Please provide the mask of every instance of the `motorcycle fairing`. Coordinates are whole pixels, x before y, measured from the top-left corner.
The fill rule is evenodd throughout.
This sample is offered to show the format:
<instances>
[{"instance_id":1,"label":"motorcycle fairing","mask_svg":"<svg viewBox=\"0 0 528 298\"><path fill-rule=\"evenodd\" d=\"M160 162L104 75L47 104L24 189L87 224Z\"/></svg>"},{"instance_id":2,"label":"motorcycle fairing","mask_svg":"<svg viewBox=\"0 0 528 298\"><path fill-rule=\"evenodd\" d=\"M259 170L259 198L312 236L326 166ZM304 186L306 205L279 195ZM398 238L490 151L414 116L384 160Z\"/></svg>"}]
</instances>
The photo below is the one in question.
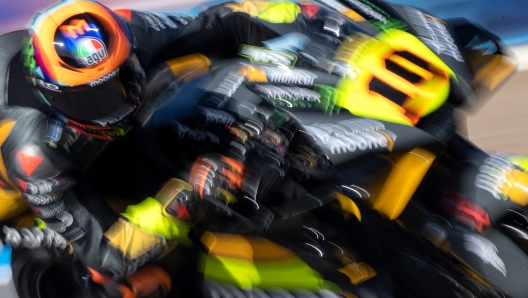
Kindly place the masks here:
<instances>
[{"instance_id":1,"label":"motorcycle fairing","mask_svg":"<svg viewBox=\"0 0 528 298\"><path fill-rule=\"evenodd\" d=\"M352 74L340 81L338 88L342 93L337 104L356 115L408 125L414 125L423 117L438 109L448 99L450 84L449 78L455 78L454 73L433 53L420 41L415 37L403 31L392 29L378 34L375 38L361 34L354 34L348 37L339 48L334 59L347 63L352 69Z\"/></svg>"},{"instance_id":2,"label":"motorcycle fairing","mask_svg":"<svg viewBox=\"0 0 528 298\"><path fill-rule=\"evenodd\" d=\"M443 146L441 141L434 136L418 128L412 126L402 125L390 122L365 118L342 112L336 115L329 116L321 112L306 111L301 109L288 109L284 108L288 115L294 117L301 123L301 127L297 133L304 134L323 150L326 154L329 160L336 165L342 164L365 154L370 153L394 152L408 150L417 147L432 144ZM351 141L356 143L355 149ZM361 139L356 139L358 135ZM363 142L363 146L358 144Z\"/></svg>"},{"instance_id":3,"label":"motorcycle fairing","mask_svg":"<svg viewBox=\"0 0 528 298\"><path fill-rule=\"evenodd\" d=\"M394 164L377 197L371 197L371 203L373 208L386 216L391 220L396 219L407 205L413 195L431 166L436 157L435 154L421 148L416 148L409 151Z\"/></svg>"},{"instance_id":4,"label":"motorcycle fairing","mask_svg":"<svg viewBox=\"0 0 528 298\"><path fill-rule=\"evenodd\" d=\"M336 291L340 289L334 284L323 279L320 274L313 270L292 251L259 236L246 236L206 232L202 238L202 242L208 249L208 254L203 257L203 267L205 278L210 280L232 284L238 287L247 288L257 287L261 289L268 289L277 287L288 290L303 289L314 291L325 289Z\"/></svg>"},{"instance_id":5,"label":"motorcycle fairing","mask_svg":"<svg viewBox=\"0 0 528 298\"><path fill-rule=\"evenodd\" d=\"M408 32L416 36L438 56L455 73L458 80L451 87L450 101L461 104L465 103L471 105L477 104L477 99L485 97L511 75L517 66L517 61L509 48L500 42L500 38L480 27L463 18L458 18L443 20L437 18L417 8L392 4L392 6L409 25ZM430 29L423 25L427 22L431 24L426 24Z\"/></svg>"}]
</instances>

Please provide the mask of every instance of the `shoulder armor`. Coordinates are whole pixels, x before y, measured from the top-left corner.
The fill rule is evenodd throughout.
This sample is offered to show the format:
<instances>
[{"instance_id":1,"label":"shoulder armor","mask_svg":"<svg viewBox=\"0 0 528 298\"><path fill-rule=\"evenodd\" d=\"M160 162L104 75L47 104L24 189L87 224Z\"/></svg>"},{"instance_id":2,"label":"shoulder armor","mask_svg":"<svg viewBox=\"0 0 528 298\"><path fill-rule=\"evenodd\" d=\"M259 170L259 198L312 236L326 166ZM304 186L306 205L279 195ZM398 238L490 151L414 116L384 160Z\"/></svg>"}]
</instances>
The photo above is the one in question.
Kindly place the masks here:
<instances>
[{"instance_id":1,"label":"shoulder armor","mask_svg":"<svg viewBox=\"0 0 528 298\"><path fill-rule=\"evenodd\" d=\"M47 127L47 116L37 110L29 108L10 107L0 112L0 150L2 159L0 163L4 163L10 179L18 178L27 181L31 181L47 179L55 177L62 172L68 171L73 168L73 164L69 162L64 153L59 150L50 147L43 141Z\"/></svg>"}]
</instances>

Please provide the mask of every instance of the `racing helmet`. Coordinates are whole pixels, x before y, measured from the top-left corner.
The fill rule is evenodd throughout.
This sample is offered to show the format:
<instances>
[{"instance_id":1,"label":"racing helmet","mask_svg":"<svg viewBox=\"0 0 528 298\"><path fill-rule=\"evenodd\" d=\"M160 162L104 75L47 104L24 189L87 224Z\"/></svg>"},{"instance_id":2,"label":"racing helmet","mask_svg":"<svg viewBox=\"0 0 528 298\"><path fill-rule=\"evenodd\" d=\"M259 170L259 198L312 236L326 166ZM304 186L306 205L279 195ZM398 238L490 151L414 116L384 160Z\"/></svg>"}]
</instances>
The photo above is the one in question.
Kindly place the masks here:
<instances>
[{"instance_id":1,"label":"racing helmet","mask_svg":"<svg viewBox=\"0 0 528 298\"><path fill-rule=\"evenodd\" d=\"M110 9L95 1L83 0L79 1L64 1L36 15L30 27L30 37L26 48L25 63L30 73L30 81L35 87L38 97L51 107L52 111L61 119L80 131L104 139L112 139L106 131L127 121L137 112L141 104L146 83L145 74L135 54L134 37L124 20Z\"/></svg>"}]
</instances>

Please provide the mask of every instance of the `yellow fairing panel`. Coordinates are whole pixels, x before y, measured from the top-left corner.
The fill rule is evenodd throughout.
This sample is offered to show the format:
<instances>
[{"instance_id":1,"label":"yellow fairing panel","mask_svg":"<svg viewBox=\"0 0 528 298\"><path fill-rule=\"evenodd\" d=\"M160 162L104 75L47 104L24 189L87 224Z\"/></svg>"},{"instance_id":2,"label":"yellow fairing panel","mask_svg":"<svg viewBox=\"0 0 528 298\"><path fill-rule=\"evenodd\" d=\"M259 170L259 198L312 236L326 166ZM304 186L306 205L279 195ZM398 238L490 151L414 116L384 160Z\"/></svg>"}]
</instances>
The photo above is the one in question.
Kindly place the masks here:
<instances>
[{"instance_id":1,"label":"yellow fairing panel","mask_svg":"<svg viewBox=\"0 0 528 298\"><path fill-rule=\"evenodd\" d=\"M241 235L205 232L202 238L202 242L209 250L209 254L214 255L249 260L249 261L260 260L283 260L296 258L296 255L291 251L264 238L258 237L246 237Z\"/></svg>"},{"instance_id":2,"label":"yellow fairing panel","mask_svg":"<svg viewBox=\"0 0 528 298\"><path fill-rule=\"evenodd\" d=\"M356 115L408 125L415 125L421 117L431 113L442 105L447 99L450 88L449 78L455 76L452 70L417 38L410 34L396 29L389 29L375 38L361 34L355 34L349 37L338 49L335 59L347 63L350 68L348 77L341 80L338 87L342 94L337 101L339 105ZM385 85L387 90L391 89L406 97L402 104L396 103L393 98L388 98L378 92L371 90L370 85L373 79L379 80ZM420 77L418 82L411 82L397 74L387 69L387 60L404 71ZM427 68L418 65L403 56L410 55L427 64Z\"/></svg>"},{"instance_id":3,"label":"yellow fairing panel","mask_svg":"<svg viewBox=\"0 0 528 298\"><path fill-rule=\"evenodd\" d=\"M244 1L241 3L230 3L223 6L232 9L233 12L244 12L250 14L250 15L271 23L290 23L294 22L300 12L300 9L297 3L289 2L252 1Z\"/></svg>"},{"instance_id":4,"label":"yellow fairing panel","mask_svg":"<svg viewBox=\"0 0 528 298\"><path fill-rule=\"evenodd\" d=\"M281 288L287 290L303 289L311 291L317 291L321 289L340 290L337 286L327 281L292 252L288 249L259 236L244 236L240 235L206 232L202 237L202 242L209 250L207 255L203 258L203 269L205 278L211 280L230 284L245 289L256 287L262 289Z\"/></svg>"},{"instance_id":5,"label":"yellow fairing panel","mask_svg":"<svg viewBox=\"0 0 528 298\"><path fill-rule=\"evenodd\" d=\"M402 212L435 159L435 155L429 151L419 148L415 148L407 153L395 163L378 196L373 199L373 208L385 215L392 220L396 219Z\"/></svg>"},{"instance_id":6,"label":"yellow fairing panel","mask_svg":"<svg viewBox=\"0 0 528 298\"><path fill-rule=\"evenodd\" d=\"M513 169L509 175L508 174L507 180L501 187L504 194L508 196L511 201L522 206L528 205L528 173Z\"/></svg>"},{"instance_id":7,"label":"yellow fairing panel","mask_svg":"<svg viewBox=\"0 0 528 298\"><path fill-rule=\"evenodd\" d=\"M0 222L13 218L21 214L27 209L27 205L22 196L20 191L13 182L9 179L1 151L0 152L0 176L2 179L12 189L4 189L0 188ZM10 134L16 122L14 119L6 119L1 121L0 122L0 147L2 146Z\"/></svg>"}]
</instances>

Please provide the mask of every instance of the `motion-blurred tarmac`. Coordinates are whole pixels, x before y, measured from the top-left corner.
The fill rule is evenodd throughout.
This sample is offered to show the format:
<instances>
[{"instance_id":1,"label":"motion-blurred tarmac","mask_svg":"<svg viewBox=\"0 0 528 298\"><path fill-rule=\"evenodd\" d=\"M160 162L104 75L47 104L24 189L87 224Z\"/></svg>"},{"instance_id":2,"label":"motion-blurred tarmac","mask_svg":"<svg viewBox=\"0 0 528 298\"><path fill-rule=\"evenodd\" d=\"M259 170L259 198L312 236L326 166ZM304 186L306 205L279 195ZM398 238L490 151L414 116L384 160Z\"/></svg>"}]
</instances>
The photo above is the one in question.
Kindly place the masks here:
<instances>
[{"instance_id":1,"label":"motion-blurred tarmac","mask_svg":"<svg viewBox=\"0 0 528 298\"><path fill-rule=\"evenodd\" d=\"M519 154L528 155L528 70L523 70L515 74L490 97L480 104L477 109L467 115L467 132L469 139L486 151L504 151Z\"/></svg>"}]
</instances>

